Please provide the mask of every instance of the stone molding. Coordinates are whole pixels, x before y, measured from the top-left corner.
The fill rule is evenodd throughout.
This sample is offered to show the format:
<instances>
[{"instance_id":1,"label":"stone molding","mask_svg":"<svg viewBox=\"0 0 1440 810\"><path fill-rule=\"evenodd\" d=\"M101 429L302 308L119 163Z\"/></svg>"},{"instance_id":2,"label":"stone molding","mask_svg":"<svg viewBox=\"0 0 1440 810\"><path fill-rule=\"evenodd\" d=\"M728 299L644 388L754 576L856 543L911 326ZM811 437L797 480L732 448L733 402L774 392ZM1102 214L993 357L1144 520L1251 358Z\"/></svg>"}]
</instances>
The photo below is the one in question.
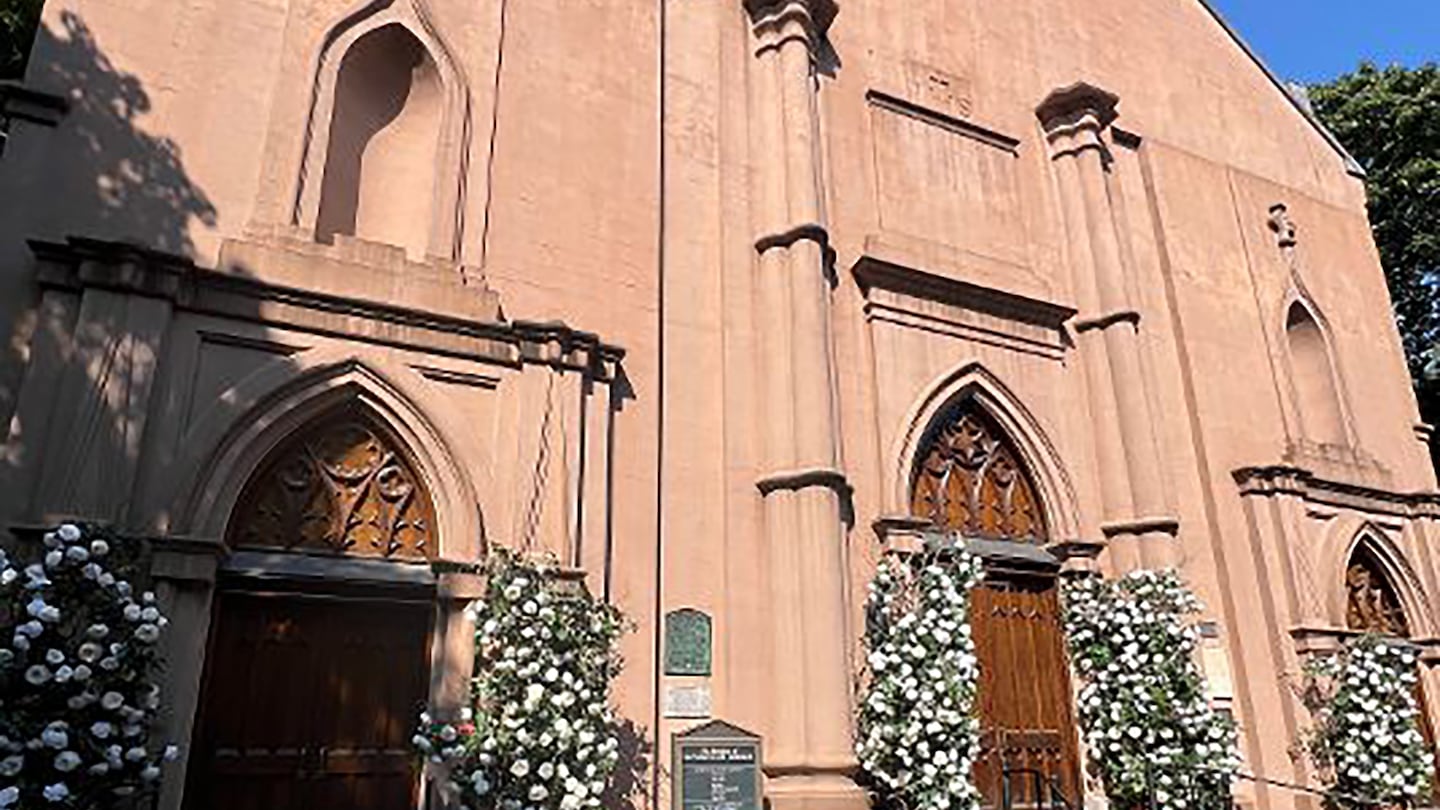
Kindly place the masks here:
<instances>
[{"instance_id":1,"label":"stone molding","mask_svg":"<svg viewBox=\"0 0 1440 810\"><path fill-rule=\"evenodd\" d=\"M851 270L864 291L877 288L906 293L916 298L957 305L1005 318L1058 330L1075 315L1075 309L1063 303L1035 296L1030 290L1007 289L944 275L926 268L906 266L889 257L873 252L867 252L858 259Z\"/></svg>"},{"instance_id":2,"label":"stone molding","mask_svg":"<svg viewBox=\"0 0 1440 810\"><path fill-rule=\"evenodd\" d=\"M1310 470L1297 466L1278 464L1274 465L1239 468L1232 473L1242 495L1276 496L1293 495L1312 502L1405 518L1440 518L1440 491L1401 492L1377 488L1365 485L1322 478Z\"/></svg>"},{"instance_id":3,"label":"stone molding","mask_svg":"<svg viewBox=\"0 0 1440 810\"><path fill-rule=\"evenodd\" d=\"M1054 90L1038 106L1036 112L1052 148L1052 155L1057 158L1090 148L1104 150L1099 134L1117 119L1118 96L1085 82L1077 82L1071 85Z\"/></svg>"},{"instance_id":4,"label":"stone molding","mask_svg":"<svg viewBox=\"0 0 1440 810\"><path fill-rule=\"evenodd\" d=\"M979 125L971 121L916 103L877 89L872 89L866 92L866 101L876 107L915 119L951 132L971 138L1015 155L1019 154L1021 141L1005 134Z\"/></svg>"},{"instance_id":5,"label":"stone molding","mask_svg":"<svg viewBox=\"0 0 1440 810\"><path fill-rule=\"evenodd\" d=\"M57 126L62 118L69 112L69 101L61 96L27 87L17 82L2 82L0 86L0 120L9 121L19 120L48 127Z\"/></svg>"},{"instance_id":6,"label":"stone molding","mask_svg":"<svg viewBox=\"0 0 1440 810\"><path fill-rule=\"evenodd\" d=\"M853 488L843 471L827 467L815 467L802 469L780 471L764 475L757 480L756 487L765 496L777 491L796 491L813 487L823 487L831 489L847 501L853 492Z\"/></svg>"},{"instance_id":7,"label":"stone molding","mask_svg":"<svg viewBox=\"0 0 1440 810\"><path fill-rule=\"evenodd\" d=\"M837 15L839 8L835 0L744 0L744 6L750 17L757 42L756 54L781 47L787 40L798 39L803 40L812 53Z\"/></svg>"},{"instance_id":8,"label":"stone molding","mask_svg":"<svg viewBox=\"0 0 1440 810\"><path fill-rule=\"evenodd\" d=\"M1128 323L1138 329L1141 319L1141 313L1132 309L1123 309L1102 314L1094 317L1084 318L1077 318L1072 325L1075 331L1081 333L1096 330L1103 330L1119 323Z\"/></svg>"},{"instance_id":9,"label":"stone molding","mask_svg":"<svg viewBox=\"0 0 1440 810\"><path fill-rule=\"evenodd\" d=\"M626 350L606 342L595 333L578 330L561 322L481 321L362 299L275 284L222 271L202 268L187 258L124 243L72 237L63 243L33 240L29 243L39 265L37 275L41 287L75 292L93 288L171 301L177 309L219 316L251 320L292 329L311 329L374 342L381 333L389 344L429 348L441 346L450 351L515 366L535 364L588 373L603 381L612 380ZM475 294L473 289L454 282L456 295ZM383 329L370 329L366 326L383 325Z\"/></svg>"}]
</instances>

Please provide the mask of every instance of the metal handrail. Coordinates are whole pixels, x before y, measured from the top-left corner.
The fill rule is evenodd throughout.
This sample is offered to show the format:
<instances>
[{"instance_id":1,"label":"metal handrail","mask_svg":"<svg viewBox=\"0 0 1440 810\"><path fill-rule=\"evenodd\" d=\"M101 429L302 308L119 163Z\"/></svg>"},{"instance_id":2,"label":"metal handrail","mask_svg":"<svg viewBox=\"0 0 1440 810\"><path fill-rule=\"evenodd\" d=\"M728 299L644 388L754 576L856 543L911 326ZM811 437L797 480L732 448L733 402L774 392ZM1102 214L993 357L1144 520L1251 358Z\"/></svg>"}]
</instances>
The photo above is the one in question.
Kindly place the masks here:
<instances>
[{"instance_id":1,"label":"metal handrail","mask_svg":"<svg viewBox=\"0 0 1440 810\"><path fill-rule=\"evenodd\" d=\"M1014 810L1014 797L1012 789L1012 775L1029 776L1032 782L1034 803L1029 806L1035 810L1080 810L1064 793L1057 778L1034 768L1011 768L1007 766L1002 769L1001 779L1002 801L1002 810Z\"/></svg>"}]
</instances>

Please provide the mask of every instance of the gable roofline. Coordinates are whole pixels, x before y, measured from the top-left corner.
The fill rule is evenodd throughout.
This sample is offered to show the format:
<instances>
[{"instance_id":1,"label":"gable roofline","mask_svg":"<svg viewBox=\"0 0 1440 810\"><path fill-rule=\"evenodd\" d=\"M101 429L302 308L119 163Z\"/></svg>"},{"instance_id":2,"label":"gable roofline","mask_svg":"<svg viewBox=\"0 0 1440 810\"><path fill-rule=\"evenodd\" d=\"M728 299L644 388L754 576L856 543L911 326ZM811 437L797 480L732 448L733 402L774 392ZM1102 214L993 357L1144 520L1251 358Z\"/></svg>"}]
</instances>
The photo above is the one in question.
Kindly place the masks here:
<instances>
[{"instance_id":1,"label":"gable roofline","mask_svg":"<svg viewBox=\"0 0 1440 810\"><path fill-rule=\"evenodd\" d=\"M1286 82L1279 77L1226 19L1210 0L1198 0L1221 27L1254 63L1261 69L1271 82L1289 102L1294 109L1302 115L1342 159L1348 173L1360 179L1366 178L1366 172L1360 164L1345 148L1328 128L1295 95L1289 88Z\"/></svg>"}]
</instances>

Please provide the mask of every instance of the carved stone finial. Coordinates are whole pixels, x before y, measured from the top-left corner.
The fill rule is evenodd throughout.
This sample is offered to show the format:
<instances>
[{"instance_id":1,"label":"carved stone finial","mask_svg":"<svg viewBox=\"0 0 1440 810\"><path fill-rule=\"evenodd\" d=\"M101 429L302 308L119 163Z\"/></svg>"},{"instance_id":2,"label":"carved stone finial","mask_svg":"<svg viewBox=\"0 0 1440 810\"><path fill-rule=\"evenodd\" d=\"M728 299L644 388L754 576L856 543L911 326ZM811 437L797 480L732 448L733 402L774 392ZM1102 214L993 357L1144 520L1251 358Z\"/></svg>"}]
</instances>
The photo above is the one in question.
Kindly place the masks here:
<instances>
[{"instance_id":1,"label":"carved stone finial","mask_svg":"<svg viewBox=\"0 0 1440 810\"><path fill-rule=\"evenodd\" d=\"M1084 82L1077 83L1052 91L1036 109L1036 114L1046 131L1052 135L1056 132L1082 126L1088 123L1095 129L1102 129L1114 121L1117 116L1116 109L1119 99L1116 95Z\"/></svg>"},{"instance_id":2,"label":"carved stone finial","mask_svg":"<svg viewBox=\"0 0 1440 810\"><path fill-rule=\"evenodd\" d=\"M1277 244L1282 250L1287 250L1294 248L1297 243L1297 227L1288 215L1288 207L1283 203L1276 203L1269 208L1268 226L1276 234Z\"/></svg>"}]
</instances>

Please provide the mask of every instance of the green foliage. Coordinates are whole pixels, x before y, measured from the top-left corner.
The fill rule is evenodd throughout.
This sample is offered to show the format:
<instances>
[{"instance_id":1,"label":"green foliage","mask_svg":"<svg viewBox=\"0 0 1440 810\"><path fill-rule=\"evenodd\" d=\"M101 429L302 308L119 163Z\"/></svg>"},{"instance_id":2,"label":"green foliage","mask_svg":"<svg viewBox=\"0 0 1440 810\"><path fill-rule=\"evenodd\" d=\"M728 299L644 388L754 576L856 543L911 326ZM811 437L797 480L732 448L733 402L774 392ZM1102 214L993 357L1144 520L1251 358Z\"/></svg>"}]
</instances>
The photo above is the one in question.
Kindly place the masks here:
<instances>
[{"instance_id":1,"label":"green foliage","mask_svg":"<svg viewBox=\"0 0 1440 810\"><path fill-rule=\"evenodd\" d=\"M44 0L0 0L0 79L19 79L23 74L29 51L37 29Z\"/></svg>"},{"instance_id":2,"label":"green foliage","mask_svg":"<svg viewBox=\"0 0 1440 810\"><path fill-rule=\"evenodd\" d=\"M1416 68L1393 66L1382 69L1364 62L1356 71L1308 89L1315 112L1366 169L1370 219L1388 281L1409 367L1415 383L1423 418L1433 423L1440 419L1440 320L1440 173L1440 66L1433 62Z\"/></svg>"}]
</instances>

